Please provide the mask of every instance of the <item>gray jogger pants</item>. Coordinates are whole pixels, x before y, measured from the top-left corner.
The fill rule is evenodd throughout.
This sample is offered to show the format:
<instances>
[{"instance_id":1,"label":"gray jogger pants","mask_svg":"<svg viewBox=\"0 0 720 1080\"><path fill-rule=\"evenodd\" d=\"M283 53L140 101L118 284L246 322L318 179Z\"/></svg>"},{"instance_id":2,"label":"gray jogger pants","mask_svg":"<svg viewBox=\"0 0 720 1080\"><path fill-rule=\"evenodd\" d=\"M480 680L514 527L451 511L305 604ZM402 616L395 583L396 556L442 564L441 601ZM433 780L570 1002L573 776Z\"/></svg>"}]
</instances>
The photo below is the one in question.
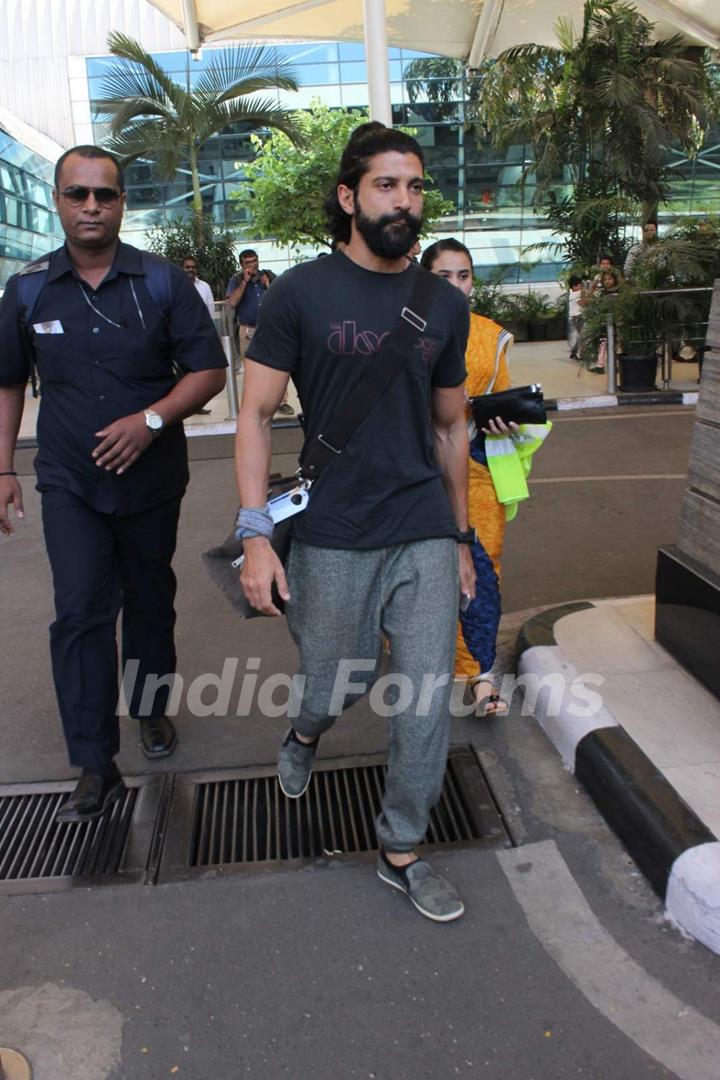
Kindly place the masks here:
<instances>
[{"instance_id":1,"label":"gray jogger pants","mask_svg":"<svg viewBox=\"0 0 720 1080\"><path fill-rule=\"evenodd\" d=\"M457 544L454 539L431 539L364 552L319 548L293 541L288 563L288 579L292 598L287 607L288 625L300 651L300 673L305 679L300 707L292 726L303 736L314 737L329 729L342 710L369 692L379 677L383 634L390 640L390 674L374 686L370 701L380 714L388 717L388 774L382 812L377 821L378 840L388 851L409 852L422 840L427 828L429 814L440 795L446 762L450 727L449 701L451 692L459 592Z\"/></svg>"}]
</instances>

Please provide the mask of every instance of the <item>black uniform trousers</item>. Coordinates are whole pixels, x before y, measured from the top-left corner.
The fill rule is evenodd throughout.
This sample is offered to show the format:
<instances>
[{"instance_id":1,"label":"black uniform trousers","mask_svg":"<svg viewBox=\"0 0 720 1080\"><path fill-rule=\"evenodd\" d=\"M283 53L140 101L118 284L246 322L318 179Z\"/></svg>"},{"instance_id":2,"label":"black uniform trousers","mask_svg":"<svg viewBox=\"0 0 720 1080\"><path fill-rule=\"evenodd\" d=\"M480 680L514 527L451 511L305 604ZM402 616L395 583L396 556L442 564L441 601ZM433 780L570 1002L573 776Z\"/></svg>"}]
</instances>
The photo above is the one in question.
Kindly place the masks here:
<instances>
[{"instance_id":1,"label":"black uniform trousers","mask_svg":"<svg viewBox=\"0 0 720 1080\"><path fill-rule=\"evenodd\" d=\"M131 717L164 715L170 688L161 686L152 698L142 698L147 676L161 678L176 672L174 637L176 579L170 565L175 549L181 496L131 515L119 516L97 512L80 497L66 490L53 489L42 493L43 528L54 581L56 619L50 628L50 647L55 687L71 764L96 771L108 765L119 749L118 690L116 623L122 608L122 649L123 671L128 661L138 661L137 676L129 703Z\"/></svg>"}]
</instances>

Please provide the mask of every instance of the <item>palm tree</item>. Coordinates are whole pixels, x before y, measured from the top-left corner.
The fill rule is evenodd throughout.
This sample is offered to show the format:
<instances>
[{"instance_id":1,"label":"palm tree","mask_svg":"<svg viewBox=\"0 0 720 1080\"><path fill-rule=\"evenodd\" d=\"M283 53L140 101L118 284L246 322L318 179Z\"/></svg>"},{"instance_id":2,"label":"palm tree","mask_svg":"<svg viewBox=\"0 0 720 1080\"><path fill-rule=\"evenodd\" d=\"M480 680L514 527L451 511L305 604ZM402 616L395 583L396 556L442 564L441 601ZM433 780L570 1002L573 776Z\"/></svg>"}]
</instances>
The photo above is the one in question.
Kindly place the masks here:
<instances>
[{"instance_id":1,"label":"palm tree","mask_svg":"<svg viewBox=\"0 0 720 1080\"><path fill-rule=\"evenodd\" d=\"M667 149L677 144L689 153L697 150L710 114L713 95L705 50L691 49L680 35L652 42L653 25L631 5L613 0L586 0L581 34L575 39L571 22L562 18L556 22L557 48L529 45L508 50L498 58L496 71L479 93L479 112L501 146L524 141L534 146L535 160L531 168L537 180L539 196L560 179L563 166L569 166L575 184L597 184L606 193L642 200L648 212L667 196Z\"/></svg>"},{"instance_id":2,"label":"palm tree","mask_svg":"<svg viewBox=\"0 0 720 1080\"><path fill-rule=\"evenodd\" d=\"M277 104L266 92L278 89L296 91L299 85L290 66L278 57L275 50L267 47L245 47L220 51L192 85L183 86L168 75L154 59L136 40L114 31L108 38L108 48L123 61L107 74L103 89L107 96L99 103L102 110L111 115L110 138L105 145L125 162L147 155L155 161L163 178L172 179L183 161L189 160L193 191L192 206L199 221L203 217L198 162L199 151L210 137L235 124L242 124L251 129L273 128L283 131L295 143L299 135L292 114Z\"/></svg>"}]
</instances>

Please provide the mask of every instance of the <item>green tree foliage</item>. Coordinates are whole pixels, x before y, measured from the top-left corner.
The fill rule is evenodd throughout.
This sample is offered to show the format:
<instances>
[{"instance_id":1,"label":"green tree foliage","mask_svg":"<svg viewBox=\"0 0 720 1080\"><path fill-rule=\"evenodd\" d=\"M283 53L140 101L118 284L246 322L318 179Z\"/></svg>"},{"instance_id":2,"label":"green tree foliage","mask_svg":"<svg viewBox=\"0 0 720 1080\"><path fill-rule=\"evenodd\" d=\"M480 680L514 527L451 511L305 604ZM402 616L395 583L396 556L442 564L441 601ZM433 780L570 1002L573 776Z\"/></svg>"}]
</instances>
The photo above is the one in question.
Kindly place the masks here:
<instances>
[{"instance_id":1,"label":"green tree foliage","mask_svg":"<svg viewBox=\"0 0 720 1080\"><path fill-rule=\"evenodd\" d=\"M691 49L680 35L653 42L653 25L631 5L617 0L586 0L581 34L575 38L570 20L560 18L556 24L557 48L529 45L505 51L482 81L475 115L500 147L522 142L533 146L535 154L528 171L536 176L540 198L563 177L563 169L569 168L573 182L599 183L606 195L614 194L639 200L648 213L667 198L667 149L677 145L690 155L699 150L716 95L704 50Z\"/></svg>"},{"instance_id":2,"label":"green tree foliage","mask_svg":"<svg viewBox=\"0 0 720 1080\"><path fill-rule=\"evenodd\" d=\"M535 202L545 213L558 241L533 247L562 249L567 262L583 270L593 265L604 250L621 260L626 248L625 223L632 216L646 220L667 197L670 174L667 149L674 146L692 158L702 146L707 128L720 103L720 77L704 49L690 48L680 35L653 42L653 24L623 0L586 0L582 28L577 38L567 18L556 22L557 47L527 45L508 50L495 59L484 61L476 71L463 73L462 63L448 58L415 60L406 68L409 97L416 110L432 108L448 119L453 113L474 130L478 144L490 139L501 150L518 143L533 147L533 159L524 170L523 180L536 182Z\"/></svg>"},{"instance_id":3,"label":"green tree foliage","mask_svg":"<svg viewBox=\"0 0 720 1080\"><path fill-rule=\"evenodd\" d=\"M516 121L553 105L555 83L562 65L562 59L551 53L542 60L504 54L498 58L483 60L478 68L469 71L461 60L442 57L417 58L404 67L404 76L409 100L417 114L430 120L457 120L466 124L474 133L478 145L490 140L497 146L509 145L499 134L509 120Z\"/></svg>"},{"instance_id":4,"label":"green tree foliage","mask_svg":"<svg viewBox=\"0 0 720 1080\"><path fill-rule=\"evenodd\" d=\"M650 352L665 339L677 346L682 341L704 344L711 299L711 288L720 271L720 218L710 217L701 220L681 221L665 235L642 251L633 265L633 283L622 282L616 296L595 292L584 308L585 324L583 334L591 357L605 333L608 316L612 316L626 353L641 349ZM706 292L683 292L672 290L705 288Z\"/></svg>"},{"instance_id":5,"label":"green tree foliage","mask_svg":"<svg viewBox=\"0 0 720 1080\"><path fill-rule=\"evenodd\" d=\"M235 252L237 240L236 231L225 226L219 226L205 218L200 229L195 220L176 219L168 226L159 226L148 232L147 237L149 250L164 256L177 265L188 255L192 255L197 259L200 277L208 282L216 299L224 298L228 280L237 269L237 258Z\"/></svg>"},{"instance_id":6,"label":"green tree foliage","mask_svg":"<svg viewBox=\"0 0 720 1080\"><path fill-rule=\"evenodd\" d=\"M625 222L639 211L636 201L617 194L607 194L602 181L586 179L577 183L569 194L563 195L552 189L547 192L542 207L556 240L532 245L525 249L525 254L547 251L561 255L575 272L587 277L603 255L611 255L616 265L622 266L631 242L626 233Z\"/></svg>"},{"instance_id":7,"label":"green tree foliage","mask_svg":"<svg viewBox=\"0 0 720 1080\"><path fill-rule=\"evenodd\" d=\"M189 160L193 194L192 205L196 214L201 217L203 208L198 165L198 153L209 138L233 125L243 125L245 130L272 129L283 131L290 141L298 137L291 113L278 105L272 92L278 89L297 91L297 82L290 67L272 48L254 46L224 50L218 53L193 84L184 86L169 75L138 42L117 31L108 36L108 48L123 62L110 70L105 78L100 109L111 116L110 138L105 145L126 163L142 156L155 161L163 178L173 179L182 163Z\"/></svg>"},{"instance_id":8,"label":"green tree foliage","mask_svg":"<svg viewBox=\"0 0 720 1080\"><path fill-rule=\"evenodd\" d=\"M258 155L245 169L248 184L232 197L249 210L252 223L251 235L273 237L277 244L296 247L303 244L330 246L330 239L323 205L336 177L342 151L352 131L369 118L365 112L331 109L316 102L310 110L294 114L294 121L301 136L296 145L282 132L274 132L268 138L252 137ZM428 231L433 221L454 208L438 191L430 187L426 192L424 228Z\"/></svg>"}]
</instances>

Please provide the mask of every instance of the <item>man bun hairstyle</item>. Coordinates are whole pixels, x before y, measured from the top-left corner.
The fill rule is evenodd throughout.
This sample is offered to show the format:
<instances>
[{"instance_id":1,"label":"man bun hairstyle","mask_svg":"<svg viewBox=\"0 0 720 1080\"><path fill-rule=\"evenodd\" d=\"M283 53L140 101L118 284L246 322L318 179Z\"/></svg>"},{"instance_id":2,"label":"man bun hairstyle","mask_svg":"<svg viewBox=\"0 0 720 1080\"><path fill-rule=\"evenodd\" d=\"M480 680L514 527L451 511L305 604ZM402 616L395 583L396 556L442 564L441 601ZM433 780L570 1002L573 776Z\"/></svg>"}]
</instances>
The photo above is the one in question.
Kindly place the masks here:
<instances>
[{"instance_id":1,"label":"man bun hairstyle","mask_svg":"<svg viewBox=\"0 0 720 1080\"><path fill-rule=\"evenodd\" d=\"M371 159L379 154L393 152L418 156L424 171L424 157L422 149L415 138L395 128L389 128L377 121L370 121L359 126L352 132L343 152L337 177L325 203L325 208L330 233L335 242L348 243L351 236L351 217L341 208L337 195L337 186L342 185L356 191L362 177L369 169Z\"/></svg>"},{"instance_id":2,"label":"man bun hairstyle","mask_svg":"<svg viewBox=\"0 0 720 1080\"><path fill-rule=\"evenodd\" d=\"M107 158L114 164L117 175L117 186L121 193L125 191L124 172L117 157L112 153L104 148L89 144L83 144L71 148L63 153L56 162L54 174L54 183L56 190L60 191L60 178L62 167L67 158L72 155L76 155L86 159L98 159Z\"/></svg>"}]
</instances>

